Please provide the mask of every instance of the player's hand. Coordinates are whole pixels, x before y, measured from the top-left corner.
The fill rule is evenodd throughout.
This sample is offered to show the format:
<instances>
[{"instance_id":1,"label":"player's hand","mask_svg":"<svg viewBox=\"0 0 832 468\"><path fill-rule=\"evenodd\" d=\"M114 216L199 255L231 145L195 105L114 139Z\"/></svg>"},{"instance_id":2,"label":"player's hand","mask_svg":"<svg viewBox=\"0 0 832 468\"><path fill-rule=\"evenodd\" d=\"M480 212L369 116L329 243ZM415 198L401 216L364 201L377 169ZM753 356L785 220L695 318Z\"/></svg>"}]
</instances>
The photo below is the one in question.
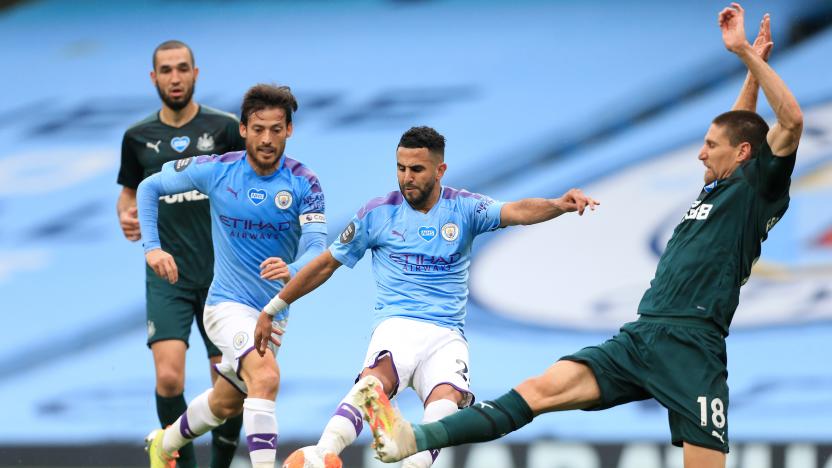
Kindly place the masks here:
<instances>
[{"instance_id":1,"label":"player's hand","mask_svg":"<svg viewBox=\"0 0 832 468\"><path fill-rule=\"evenodd\" d=\"M291 275L287 264L279 257L269 257L260 264L261 274L260 272L260 277L267 280L282 280L284 283L289 281Z\"/></svg>"},{"instance_id":2,"label":"player's hand","mask_svg":"<svg viewBox=\"0 0 832 468\"><path fill-rule=\"evenodd\" d=\"M774 44L771 37L770 22L770 16L767 12L761 21L759 30L756 38L752 45L752 47L755 53L767 62L768 60Z\"/></svg>"},{"instance_id":3,"label":"player's hand","mask_svg":"<svg viewBox=\"0 0 832 468\"><path fill-rule=\"evenodd\" d=\"M720 12L718 16L718 23L722 33L723 42L728 50L735 53L742 51L748 44L744 29L744 9L737 3L732 3L730 7L727 7Z\"/></svg>"},{"instance_id":4,"label":"player's hand","mask_svg":"<svg viewBox=\"0 0 832 468\"><path fill-rule=\"evenodd\" d=\"M580 189L572 188L559 199L562 209L566 212L572 212L577 211L581 217L587 207L592 211L594 211L596 206L600 205L600 202L586 195L580 190Z\"/></svg>"},{"instance_id":5,"label":"player's hand","mask_svg":"<svg viewBox=\"0 0 832 468\"><path fill-rule=\"evenodd\" d=\"M256 350L261 357L265 355L265 352L268 346L267 337L274 345L279 347L281 344L280 336L284 333L283 329L274 324L271 316L264 312L261 312L258 318L254 334L254 345Z\"/></svg>"},{"instance_id":6,"label":"player's hand","mask_svg":"<svg viewBox=\"0 0 832 468\"><path fill-rule=\"evenodd\" d=\"M126 238L131 241L138 241L141 237L139 221L137 217L137 206L133 206L123 211L119 215L119 220L121 228Z\"/></svg>"},{"instance_id":7,"label":"player's hand","mask_svg":"<svg viewBox=\"0 0 832 468\"><path fill-rule=\"evenodd\" d=\"M161 249L155 249L146 253L146 259L147 263L159 277L166 280L171 284L178 282L178 269L174 259L171 255Z\"/></svg>"}]
</instances>

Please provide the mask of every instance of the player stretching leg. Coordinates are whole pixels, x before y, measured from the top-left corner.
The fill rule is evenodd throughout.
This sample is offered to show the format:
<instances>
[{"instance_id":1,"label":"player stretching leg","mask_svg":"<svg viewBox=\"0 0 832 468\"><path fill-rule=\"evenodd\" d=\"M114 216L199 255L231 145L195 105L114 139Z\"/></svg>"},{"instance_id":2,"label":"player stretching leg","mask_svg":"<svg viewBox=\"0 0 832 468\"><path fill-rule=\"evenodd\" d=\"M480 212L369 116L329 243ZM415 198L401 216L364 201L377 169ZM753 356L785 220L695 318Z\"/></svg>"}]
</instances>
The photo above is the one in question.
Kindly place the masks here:
<instances>
[{"instance_id":1,"label":"player stretching leg","mask_svg":"<svg viewBox=\"0 0 832 468\"><path fill-rule=\"evenodd\" d=\"M768 15L764 19L753 47L745 39L742 8L736 3L720 12L718 19L726 48L738 56L750 71L734 109L713 119L698 157L705 165L704 187L674 232L660 260L655 276L639 305L639 320L623 325L619 334L601 345L585 348L556 362L540 376L528 379L501 397L487 401L430 424L410 425L389 404L379 381L369 377L361 382L362 408L374 429L377 453L383 461L397 461L419 451L496 439L518 429L542 413L575 409L598 410L652 397L668 409L672 444L683 447L685 468L724 468L728 448L728 396L725 337L738 303L740 287L748 278L768 233L788 209L790 180L803 123L801 109L786 85L765 62L771 44ZM778 121L771 129L754 110L761 85Z\"/></svg>"},{"instance_id":2,"label":"player stretching leg","mask_svg":"<svg viewBox=\"0 0 832 468\"><path fill-rule=\"evenodd\" d=\"M462 333L468 292L467 283L472 241L478 235L507 226L536 224L573 211L583 214L585 207L594 210L597 202L575 188L556 199L535 198L506 203L497 202L485 196L440 185L447 166L444 161L445 138L430 127L415 127L404 133L397 147L396 155L399 190L369 201L353 218L337 240L293 278L260 314L255 340L258 351L263 352L270 332L271 316L281 312L287 305L320 286L343 264L352 268L370 248L378 292L374 329L360 376L374 375L391 397L408 387L414 388L424 406L424 422L434 421L471 404L474 398L469 389L469 356L467 343ZM355 385L341 401L319 440L318 447L321 453L339 453L356 439L363 423L354 401L357 396ZM416 454L404 462L406 467L429 467L438 454L438 449Z\"/></svg>"},{"instance_id":3,"label":"player stretching leg","mask_svg":"<svg viewBox=\"0 0 832 468\"><path fill-rule=\"evenodd\" d=\"M284 155L286 141L293 132L292 114L298 106L288 87L258 85L248 90L243 100L239 130L245 141L246 151L188 158L164 164L162 171L141 182L137 193L139 215L148 265L162 278L175 283L178 275L176 260L160 248L157 227L157 203L160 195L196 189L210 197L214 253L214 277L206 303L204 321L207 334L222 352L222 361L215 367L220 376L213 387L194 399L183 414L168 429L153 431L147 439L151 467L173 466L177 449L241 412L253 468L273 467L277 448L277 426L274 409L280 374L275 356L289 316L285 311L274 317L277 335L270 335L272 344L252 354L254 330L259 311L294 273L325 248L326 230L323 195L317 177L304 165Z\"/></svg>"}]
</instances>

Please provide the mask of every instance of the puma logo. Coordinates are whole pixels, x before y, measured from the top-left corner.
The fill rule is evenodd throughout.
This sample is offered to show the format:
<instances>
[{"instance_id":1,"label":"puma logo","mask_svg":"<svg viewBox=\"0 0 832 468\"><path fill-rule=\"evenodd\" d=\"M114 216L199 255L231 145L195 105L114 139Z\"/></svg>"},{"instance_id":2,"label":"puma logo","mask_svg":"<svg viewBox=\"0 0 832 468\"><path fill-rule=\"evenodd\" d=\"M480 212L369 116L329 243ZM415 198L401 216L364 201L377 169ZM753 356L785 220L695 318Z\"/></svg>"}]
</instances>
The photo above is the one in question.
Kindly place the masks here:
<instances>
[{"instance_id":1,"label":"puma logo","mask_svg":"<svg viewBox=\"0 0 832 468\"><path fill-rule=\"evenodd\" d=\"M234 195L234 198L237 199L238 197L238 192L240 191L234 191L231 187L227 187L227 191Z\"/></svg>"},{"instance_id":2,"label":"puma logo","mask_svg":"<svg viewBox=\"0 0 832 468\"><path fill-rule=\"evenodd\" d=\"M494 407L486 402L480 402L476 404L481 407L486 408L494 409Z\"/></svg>"},{"instance_id":3,"label":"puma logo","mask_svg":"<svg viewBox=\"0 0 832 468\"><path fill-rule=\"evenodd\" d=\"M272 447L275 447L274 443L276 436L273 436L268 439L263 439L259 437L253 435L252 440L254 442L258 442L267 444Z\"/></svg>"},{"instance_id":4,"label":"puma logo","mask_svg":"<svg viewBox=\"0 0 832 468\"><path fill-rule=\"evenodd\" d=\"M360 421L362 418L360 414L358 414L355 408L348 404L343 404L340 408L352 415L355 419L355 420Z\"/></svg>"},{"instance_id":5,"label":"puma logo","mask_svg":"<svg viewBox=\"0 0 832 468\"><path fill-rule=\"evenodd\" d=\"M392 230L391 234L395 236L399 236L404 243L406 240L404 234L399 232L396 230Z\"/></svg>"},{"instance_id":6,"label":"puma logo","mask_svg":"<svg viewBox=\"0 0 832 468\"><path fill-rule=\"evenodd\" d=\"M146 147L154 150L158 154L160 153L159 146L161 142L161 140L157 140L155 144L150 142L146 142Z\"/></svg>"},{"instance_id":7,"label":"puma logo","mask_svg":"<svg viewBox=\"0 0 832 468\"><path fill-rule=\"evenodd\" d=\"M719 439L721 443L725 444L725 442L723 438L724 432L723 433L719 433L715 430L712 430L712 431L711 435Z\"/></svg>"}]
</instances>

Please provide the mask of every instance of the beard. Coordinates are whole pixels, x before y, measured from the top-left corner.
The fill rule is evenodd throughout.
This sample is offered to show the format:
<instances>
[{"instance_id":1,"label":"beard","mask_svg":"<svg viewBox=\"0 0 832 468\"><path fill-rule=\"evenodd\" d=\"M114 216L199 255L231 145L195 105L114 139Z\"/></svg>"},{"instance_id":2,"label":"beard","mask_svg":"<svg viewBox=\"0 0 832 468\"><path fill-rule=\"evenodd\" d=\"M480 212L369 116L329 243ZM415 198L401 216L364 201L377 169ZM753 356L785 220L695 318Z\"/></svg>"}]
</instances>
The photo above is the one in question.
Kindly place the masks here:
<instances>
[{"instance_id":1,"label":"beard","mask_svg":"<svg viewBox=\"0 0 832 468\"><path fill-rule=\"evenodd\" d=\"M400 191L411 206L416 209L422 208L426 203L435 186L435 182L433 182L423 188L413 186L407 187L400 185ZM406 192L405 188L415 189L416 193L411 195Z\"/></svg>"},{"instance_id":2,"label":"beard","mask_svg":"<svg viewBox=\"0 0 832 468\"><path fill-rule=\"evenodd\" d=\"M282 155L282 151L277 151L281 148L275 148L274 154L275 158L270 161L264 161L258 158L257 147L250 148L247 146L248 159L253 167L258 171L264 173L271 173L276 169L280 161Z\"/></svg>"},{"instance_id":3,"label":"beard","mask_svg":"<svg viewBox=\"0 0 832 468\"><path fill-rule=\"evenodd\" d=\"M156 87L158 95L165 105L174 111L179 111L183 109L191 102L195 87L195 82L183 95L180 99L175 99L162 90L160 86L157 83Z\"/></svg>"}]
</instances>

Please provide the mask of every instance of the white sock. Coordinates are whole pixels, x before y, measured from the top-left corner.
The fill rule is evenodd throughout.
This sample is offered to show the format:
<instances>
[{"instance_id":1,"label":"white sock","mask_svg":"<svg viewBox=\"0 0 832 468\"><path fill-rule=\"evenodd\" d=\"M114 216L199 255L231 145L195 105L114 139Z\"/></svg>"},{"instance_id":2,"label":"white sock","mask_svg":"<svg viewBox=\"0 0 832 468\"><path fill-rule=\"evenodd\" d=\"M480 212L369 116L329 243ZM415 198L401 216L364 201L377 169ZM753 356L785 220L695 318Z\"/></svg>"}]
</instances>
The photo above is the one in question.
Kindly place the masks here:
<instances>
[{"instance_id":1,"label":"white sock","mask_svg":"<svg viewBox=\"0 0 832 468\"><path fill-rule=\"evenodd\" d=\"M446 399L441 399L430 403L425 408L422 421L424 423L434 422L459 410L456 403ZM401 468L427 468L431 466L440 453L438 448L433 450L428 450L417 453L405 459Z\"/></svg>"},{"instance_id":2,"label":"white sock","mask_svg":"<svg viewBox=\"0 0 832 468\"><path fill-rule=\"evenodd\" d=\"M361 413L353 404L353 399L359 384L355 384L341 401L336 411L327 424L319 440L317 446L321 451L339 454L344 450L344 448L354 442L363 427L363 421Z\"/></svg>"},{"instance_id":3,"label":"white sock","mask_svg":"<svg viewBox=\"0 0 832 468\"><path fill-rule=\"evenodd\" d=\"M186 410L173 424L166 429L163 438L162 447L166 452L171 453L177 450L199 436L226 422L213 414L208 403L208 398L213 389L209 389L198 396L191 401Z\"/></svg>"},{"instance_id":4,"label":"white sock","mask_svg":"<svg viewBox=\"0 0 832 468\"><path fill-rule=\"evenodd\" d=\"M275 402L270 400L250 397L244 400L243 411L243 424L247 437L247 443L253 468L273 468L276 460L277 437L278 431L275 415Z\"/></svg>"}]
</instances>

